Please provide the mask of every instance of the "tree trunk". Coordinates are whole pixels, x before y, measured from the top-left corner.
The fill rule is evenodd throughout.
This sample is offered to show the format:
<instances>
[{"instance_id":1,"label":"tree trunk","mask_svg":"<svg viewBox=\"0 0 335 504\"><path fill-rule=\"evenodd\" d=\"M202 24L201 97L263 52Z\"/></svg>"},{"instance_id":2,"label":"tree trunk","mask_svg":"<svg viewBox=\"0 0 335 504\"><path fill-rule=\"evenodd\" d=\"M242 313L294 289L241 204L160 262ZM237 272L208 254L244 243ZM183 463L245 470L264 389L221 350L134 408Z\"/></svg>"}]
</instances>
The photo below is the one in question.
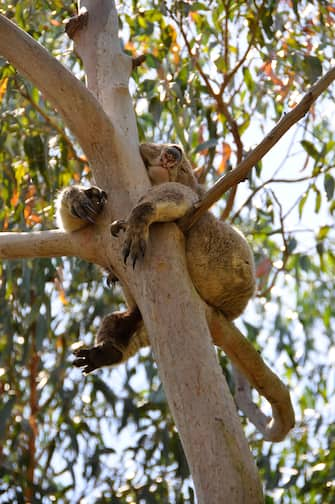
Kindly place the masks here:
<instances>
[{"instance_id":1,"label":"tree trunk","mask_svg":"<svg viewBox=\"0 0 335 504\"><path fill-rule=\"evenodd\" d=\"M193 478L199 503L207 504L228 501L236 503L262 502L261 490L257 472L241 427L233 401L216 358L205 316L204 307L191 282L186 268L183 237L174 224L152 228L149 251L142 264L136 266L136 274L130 280L125 270L126 282L140 309L145 323L168 401L182 441ZM117 36L117 15L112 2L87 0L81 3L89 12L87 30L75 38L77 49L83 60L87 75L87 81L113 123L119 127L123 141L118 153L126 165L127 179L134 183L132 177L139 164L138 155L138 140L132 106L128 91L128 74ZM129 157L130 145L134 151Z\"/></svg>"}]
</instances>

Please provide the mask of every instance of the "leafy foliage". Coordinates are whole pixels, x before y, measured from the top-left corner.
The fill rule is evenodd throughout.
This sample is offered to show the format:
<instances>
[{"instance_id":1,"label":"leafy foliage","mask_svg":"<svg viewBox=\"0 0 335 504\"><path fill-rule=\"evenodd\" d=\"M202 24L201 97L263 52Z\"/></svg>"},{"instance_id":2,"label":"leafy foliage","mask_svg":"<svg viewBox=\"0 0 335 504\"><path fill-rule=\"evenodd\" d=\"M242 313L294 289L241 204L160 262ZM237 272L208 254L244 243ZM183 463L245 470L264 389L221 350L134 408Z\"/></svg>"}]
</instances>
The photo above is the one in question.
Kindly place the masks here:
<instances>
[{"instance_id":1,"label":"leafy foliage","mask_svg":"<svg viewBox=\"0 0 335 504\"><path fill-rule=\"evenodd\" d=\"M90 343L103 315L123 303L119 290L106 290L96 269L77 260L4 261L0 270L0 439L0 502L46 501L75 502L86 496L89 502L130 503L195 502L187 464L154 365L146 350L117 370L103 370L85 379L71 367L70 349L80 336ZM334 87L329 90L300 124L252 172L247 182L221 200L214 211L240 226L252 241L257 263L258 291L243 320L244 331L291 388L298 421L292 436L279 446L266 444L250 426L245 427L264 481L268 502L330 502L335 499L334 410L330 404L334 393L335 323L333 278L335 274L334 229L335 148L333 120ZM121 2L120 23L124 49L131 54L146 53L146 63L134 72L132 87L141 140L182 142L204 181L211 185L222 173L233 168L281 115L291 108L334 59L335 9L330 2L303 1L219 2L136 0ZM90 175L85 158L57 115L36 89L4 61L0 59L0 225L3 231L53 228L53 199L57 190L73 181L89 181ZM76 10L73 2L22 0L2 3L0 10L32 35L81 77L80 67L63 32L63 21ZM230 382L229 367L222 355L221 360Z\"/></svg>"}]
</instances>

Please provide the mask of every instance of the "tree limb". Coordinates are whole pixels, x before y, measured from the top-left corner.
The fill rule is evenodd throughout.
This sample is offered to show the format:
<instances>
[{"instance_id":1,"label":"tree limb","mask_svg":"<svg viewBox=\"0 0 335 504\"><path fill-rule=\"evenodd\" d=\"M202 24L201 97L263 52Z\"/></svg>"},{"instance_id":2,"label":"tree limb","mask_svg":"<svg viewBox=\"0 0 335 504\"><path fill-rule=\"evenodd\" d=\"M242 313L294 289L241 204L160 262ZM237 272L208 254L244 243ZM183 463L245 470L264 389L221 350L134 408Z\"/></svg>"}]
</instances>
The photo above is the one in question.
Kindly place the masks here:
<instances>
[{"instance_id":1,"label":"tree limb","mask_svg":"<svg viewBox=\"0 0 335 504\"><path fill-rule=\"evenodd\" d=\"M260 431L266 440L273 441L281 441L293 427L295 422L294 410L292 406L289 392L287 388L265 363L261 356L253 346L243 335L233 323L228 321L220 311L207 307L206 311L212 337L215 344L223 349L229 359L237 369L259 393L269 401L272 409L272 418L268 419L254 404L254 409L250 408L250 401L243 400L239 401L239 405L249 418Z\"/></svg>"},{"instance_id":2,"label":"tree limb","mask_svg":"<svg viewBox=\"0 0 335 504\"><path fill-rule=\"evenodd\" d=\"M89 227L75 233L67 233L59 230L21 232L0 232L0 259L37 258L68 256L76 256L88 261L96 262L96 244Z\"/></svg>"},{"instance_id":3,"label":"tree limb","mask_svg":"<svg viewBox=\"0 0 335 504\"><path fill-rule=\"evenodd\" d=\"M261 411L257 405L253 402L252 395L252 389L246 377L232 364L232 374L234 382L234 398L237 406L263 436L265 440L274 441L270 435L265 436L265 431L271 419Z\"/></svg>"},{"instance_id":4,"label":"tree limb","mask_svg":"<svg viewBox=\"0 0 335 504\"><path fill-rule=\"evenodd\" d=\"M261 160L264 156L294 124L300 120L308 111L311 106L324 90L325 91L335 79L335 67L327 72L316 84L312 86L299 103L294 109L282 117L275 127L271 130L255 149L253 149L243 161L232 171L220 178L204 196L199 204L187 215L181 219L178 223L182 230L185 231L192 227L197 220L227 191L232 187L247 178L249 172L256 163Z\"/></svg>"}]
</instances>

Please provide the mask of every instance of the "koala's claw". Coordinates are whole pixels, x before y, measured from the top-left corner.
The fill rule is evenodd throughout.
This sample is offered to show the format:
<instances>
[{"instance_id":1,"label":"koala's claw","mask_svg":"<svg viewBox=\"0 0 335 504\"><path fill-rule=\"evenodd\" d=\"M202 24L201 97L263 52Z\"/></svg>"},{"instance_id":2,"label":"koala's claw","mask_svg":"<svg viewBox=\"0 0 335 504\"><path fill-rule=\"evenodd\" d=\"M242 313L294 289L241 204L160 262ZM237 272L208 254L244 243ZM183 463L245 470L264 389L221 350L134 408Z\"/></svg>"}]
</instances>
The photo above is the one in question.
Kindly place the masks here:
<instances>
[{"instance_id":1,"label":"koala's claw","mask_svg":"<svg viewBox=\"0 0 335 504\"><path fill-rule=\"evenodd\" d=\"M73 352L76 358L73 362L73 365L81 368L83 374L88 374L98 368L97 367L92 361L91 362L90 355L91 349L86 349L82 348L84 349L79 349Z\"/></svg>"},{"instance_id":2,"label":"koala's claw","mask_svg":"<svg viewBox=\"0 0 335 504\"><path fill-rule=\"evenodd\" d=\"M107 200L107 196L106 192L97 187L93 186L86 189L78 189L76 196L72 198L70 210L72 215L88 222L94 224L97 217L102 211Z\"/></svg>"},{"instance_id":3,"label":"koala's claw","mask_svg":"<svg viewBox=\"0 0 335 504\"><path fill-rule=\"evenodd\" d=\"M123 261L125 265L127 262L127 260L129 256L131 248L131 242L126 242L122 250ZM134 262L133 264L133 269L134 267ZM136 263L136 260L135 261Z\"/></svg>"},{"instance_id":4,"label":"koala's claw","mask_svg":"<svg viewBox=\"0 0 335 504\"><path fill-rule=\"evenodd\" d=\"M120 363L123 358L123 352L115 345L113 341L109 341L109 342L96 345L90 348L81 348L73 352L75 356L75 360L73 361L73 365L82 369L83 374L86 375L99 368Z\"/></svg>"},{"instance_id":5,"label":"koala's claw","mask_svg":"<svg viewBox=\"0 0 335 504\"><path fill-rule=\"evenodd\" d=\"M71 205L71 214L83 220L85 220L92 224L95 222L95 219L98 214L97 210L91 205L89 201L83 201L79 203L77 202L76 202Z\"/></svg>"},{"instance_id":6,"label":"koala's claw","mask_svg":"<svg viewBox=\"0 0 335 504\"><path fill-rule=\"evenodd\" d=\"M135 269L135 266L138 259L140 257L144 258L147 244L145 239L138 236L137 237L129 238L126 241L122 251L124 263L125 265L129 256L131 256L133 269Z\"/></svg>"},{"instance_id":7,"label":"koala's claw","mask_svg":"<svg viewBox=\"0 0 335 504\"><path fill-rule=\"evenodd\" d=\"M122 220L117 220L113 222L110 227L110 231L113 237L118 237L119 233L121 230L124 231L127 229L127 225L126 221Z\"/></svg>"}]
</instances>

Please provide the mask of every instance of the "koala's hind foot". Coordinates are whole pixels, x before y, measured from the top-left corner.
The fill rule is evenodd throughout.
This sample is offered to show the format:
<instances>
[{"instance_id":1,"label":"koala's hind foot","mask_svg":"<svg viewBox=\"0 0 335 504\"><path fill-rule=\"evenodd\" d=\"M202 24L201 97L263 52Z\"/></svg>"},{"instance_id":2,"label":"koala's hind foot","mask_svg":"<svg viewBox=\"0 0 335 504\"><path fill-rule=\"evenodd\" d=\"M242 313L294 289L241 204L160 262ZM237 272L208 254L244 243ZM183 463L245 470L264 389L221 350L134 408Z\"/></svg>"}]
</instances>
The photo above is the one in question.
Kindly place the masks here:
<instances>
[{"instance_id":1,"label":"koala's hind foot","mask_svg":"<svg viewBox=\"0 0 335 504\"><path fill-rule=\"evenodd\" d=\"M97 334L96 341L96 345L90 348L82 348L75 351L74 354L76 358L73 363L76 367L82 368L83 373L87 374L101 367L115 365L127 360L136 350L131 353L131 340L141 323L142 319L140 312L137 307L134 310L126 312L115 312L105 317Z\"/></svg>"},{"instance_id":2,"label":"koala's hind foot","mask_svg":"<svg viewBox=\"0 0 335 504\"><path fill-rule=\"evenodd\" d=\"M69 232L77 230L89 224L93 224L103 209L107 200L107 196L106 192L97 187L93 186L87 188L79 185L75 185L61 190L56 202L57 212L56 216L58 226Z\"/></svg>"},{"instance_id":3,"label":"koala's hind foot","mask_svg":"<svg viewBox=\"0 0 335 504\"><path fill-rule=\"evenodd\" d=\"M73 361L73 365L82 369L83 374L88 374L97 369L102 367L120 363L123 361L123 355L122 351L116 348L112 341L109 342L105 342L90 348L82 348L75 351L74 350L75 360Z\"/></svg>"}]
</instances>

